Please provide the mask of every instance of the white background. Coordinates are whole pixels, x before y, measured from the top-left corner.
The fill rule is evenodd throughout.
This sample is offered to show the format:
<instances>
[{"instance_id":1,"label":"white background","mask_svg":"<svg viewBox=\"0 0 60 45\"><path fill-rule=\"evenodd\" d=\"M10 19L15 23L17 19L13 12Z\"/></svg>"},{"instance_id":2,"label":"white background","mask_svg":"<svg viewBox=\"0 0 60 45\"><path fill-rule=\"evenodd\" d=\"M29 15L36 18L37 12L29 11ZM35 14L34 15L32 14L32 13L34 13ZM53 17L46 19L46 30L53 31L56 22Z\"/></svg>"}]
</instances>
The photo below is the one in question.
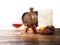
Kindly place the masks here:
<instances>
[{"instance_id":1,"label":"white background","mask_svg":"<svg viewBox=\"0 0 60 45\"><path fill-rule=\"evenodd\" d=\"M53 23L52 19L53 17L52 18L53 14L53 10L49 9L40 9L38 12L38 28L40 28L42 26L52 25Z\"/></svg>"},{"instance_id":2,"label":"white background","mask_svg":"<svg viewBox=\"0 0 60 45\"><path fill-rule=\"evenodd\" d=\"M60 28L60 0L0 0L0 30L4 30L9 29L10 30L11 29L15 29L12 25L12 24L14 21L19 22L19 20L21 24L21 17L24 12L29 11L29 7L34 7L35 9L35 10L39 11L41 9L53 9L53 24L56 28ZM23 27L24 26L20 27L23 28Z\"/></svg>"}]
</instances>

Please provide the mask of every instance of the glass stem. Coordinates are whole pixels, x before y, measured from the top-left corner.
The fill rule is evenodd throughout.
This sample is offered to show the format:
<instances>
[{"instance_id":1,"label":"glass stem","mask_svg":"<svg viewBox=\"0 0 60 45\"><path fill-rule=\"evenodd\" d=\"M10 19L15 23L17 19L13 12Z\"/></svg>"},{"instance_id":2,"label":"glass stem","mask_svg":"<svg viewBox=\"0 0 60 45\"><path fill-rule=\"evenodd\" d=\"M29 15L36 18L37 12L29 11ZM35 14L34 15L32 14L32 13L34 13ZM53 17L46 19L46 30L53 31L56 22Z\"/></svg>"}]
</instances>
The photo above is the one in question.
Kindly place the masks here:
<instances>
[{"instance_id":1,"label":"glass stem","mask_svg":"<svg viewBox=\"0 0 60 45\"><path fill-rule=\"evenodd\" d=\"M18 28L17 29L18 31Z\"/></svg>"}]
</instances>

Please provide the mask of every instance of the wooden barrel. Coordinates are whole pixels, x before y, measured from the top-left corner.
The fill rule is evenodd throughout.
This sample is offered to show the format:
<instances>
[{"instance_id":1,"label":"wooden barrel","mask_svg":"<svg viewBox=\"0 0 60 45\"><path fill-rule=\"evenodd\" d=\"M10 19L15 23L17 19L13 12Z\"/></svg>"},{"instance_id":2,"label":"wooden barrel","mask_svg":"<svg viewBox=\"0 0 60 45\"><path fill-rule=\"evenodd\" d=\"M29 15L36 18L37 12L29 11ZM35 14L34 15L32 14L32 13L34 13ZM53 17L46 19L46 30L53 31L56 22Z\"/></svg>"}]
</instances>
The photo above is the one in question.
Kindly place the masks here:
<instances>
[{"instance_id":1,"label":"wooden barrel","mask_svg":"<svg viewBox=\"0 0 60 45\"><path fill-rule=\"evenodd\" d=\"M31 14L28 12L23 13L22 18L23 24L27 26L37 25L36 26L37 28L38 24L38 15L36 10L33 14Z\"/></svg>"}]
</instances>

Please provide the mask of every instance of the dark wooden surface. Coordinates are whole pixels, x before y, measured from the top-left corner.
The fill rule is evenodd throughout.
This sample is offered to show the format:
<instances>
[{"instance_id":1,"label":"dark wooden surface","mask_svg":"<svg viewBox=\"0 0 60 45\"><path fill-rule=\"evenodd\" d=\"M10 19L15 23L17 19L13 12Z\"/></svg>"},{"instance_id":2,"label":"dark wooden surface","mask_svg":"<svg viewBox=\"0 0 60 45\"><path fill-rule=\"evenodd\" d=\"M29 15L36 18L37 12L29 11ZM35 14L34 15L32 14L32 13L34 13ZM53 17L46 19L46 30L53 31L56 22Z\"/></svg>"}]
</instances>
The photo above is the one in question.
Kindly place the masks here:
<instances>
[{"instance_id":1,"label":"dark wooden surface","mask_svg":"<svg viewBox=\"0 0 60 45\"><path fill-rule=\"evenodd\" d=\"M0 32L0 45L60 45L60 30L55 30L55 33L52 35L45 35L37 34L29 33L25 33L22 31L13 31L9 30L11 31L4 30L6 31L2 30ZM20 34L20 32L21 32L21 33Z\"/></svg>"}]
</instances>

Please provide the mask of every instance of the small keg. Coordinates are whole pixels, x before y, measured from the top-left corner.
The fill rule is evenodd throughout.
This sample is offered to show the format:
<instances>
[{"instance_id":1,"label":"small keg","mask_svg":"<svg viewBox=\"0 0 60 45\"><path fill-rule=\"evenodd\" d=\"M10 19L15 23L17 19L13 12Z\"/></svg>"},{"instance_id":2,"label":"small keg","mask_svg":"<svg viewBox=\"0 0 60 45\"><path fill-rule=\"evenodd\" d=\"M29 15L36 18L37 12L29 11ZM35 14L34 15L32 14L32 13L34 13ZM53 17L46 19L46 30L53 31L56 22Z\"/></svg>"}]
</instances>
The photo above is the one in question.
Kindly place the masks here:
<instances>
[{"instance_id":1,"label":"small keg","mask_svg":"<svg viewBox=\"0 0 60 45\"><path fill-rule=\"evenodd\" d=\"M38 24L38 15L37 11L33 11L35 12L32 14L31 14L28 12L23 13L22 18L22 19L24 25L29 26L36 25L37 28Z\"/></svg>"}]
</instances>

